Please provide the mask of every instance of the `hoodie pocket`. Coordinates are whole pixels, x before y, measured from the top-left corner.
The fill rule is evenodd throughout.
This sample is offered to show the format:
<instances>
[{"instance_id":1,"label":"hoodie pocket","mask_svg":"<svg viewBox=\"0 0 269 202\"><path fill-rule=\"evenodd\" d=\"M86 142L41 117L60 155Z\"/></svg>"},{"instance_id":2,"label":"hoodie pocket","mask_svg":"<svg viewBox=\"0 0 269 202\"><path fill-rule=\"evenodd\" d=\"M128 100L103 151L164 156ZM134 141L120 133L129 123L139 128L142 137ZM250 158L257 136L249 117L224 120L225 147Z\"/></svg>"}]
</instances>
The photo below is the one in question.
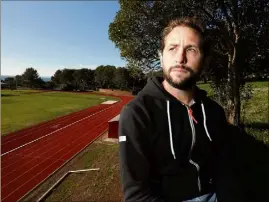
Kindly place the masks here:
<instances>
[{"instance_id":1,"label":"hoodie pocket","mask_svg":"<svg viewBox=\"0 0 269 202\"><path fill-rule=\"evenodd\" d=\"M180 171L176 173L170 174L168 173L162 177L162 187L163 193L167 201L178 201L185 200L191 197L194 197L199 195L199 188L197 184L198 174L196 167L191 164L188 164L185 168Z\"/></svg>"}]
</instances>

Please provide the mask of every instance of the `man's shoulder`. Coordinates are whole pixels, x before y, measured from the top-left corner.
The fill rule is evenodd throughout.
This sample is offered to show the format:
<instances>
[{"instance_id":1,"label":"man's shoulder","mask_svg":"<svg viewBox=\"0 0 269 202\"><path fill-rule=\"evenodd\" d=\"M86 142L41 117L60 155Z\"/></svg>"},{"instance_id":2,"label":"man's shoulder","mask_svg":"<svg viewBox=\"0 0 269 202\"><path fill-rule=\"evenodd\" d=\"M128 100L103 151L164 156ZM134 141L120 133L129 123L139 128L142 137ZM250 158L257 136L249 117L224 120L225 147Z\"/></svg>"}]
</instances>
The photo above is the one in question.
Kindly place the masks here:
<instances>
[{"instance_id":1,"label":"man's shoulder","mask_svg":"<svg viewBox=\"0 0 269 202\"><path fill-rule=\"evenodd\" d=\"M223 107L217 102L210 97L209 98L208 93L207 91L200 88L196 86L196 89L198 93L198 99L199 97L201 101L202 99L203 104L204 102L205 107L214 109L215 110L223 110Z\"/></svg>"},{"instance_id":2,"label":"man's shoulder","mask_svg":"<svg viewBox=\"0 0 269 202\"><path fill-rule=\"evenodd\" d=\"M126 123L130 124L132 122L138 124L136 123L142 124L140 123L147 124L150 122L151 117L149 111L149 110L143 102L140 97L136 97L123 107L120 113L120 123Z\"/></svg>"},{"instance_id":3,"label":"man's shoulder","mask_svg":"<svg viewBox=\"0 0 269 202\"><path fill-rule=\"evenodd\" d=\"M149 104L152 100L153 101L151 97L151 96L144 94L138 94L135 98L130 101L127 105L124 106L130 108L131 108L135 110L136 109L146 108L147 105L148 107L148 102Z\"/></svg>"},{"instance_id":4,"label":"man's shoulder","mask_svg":"<svg viewBox=\"0 0 269 202\"><path fill-rule=\"evenodd\" d=\"M213 111L217 111L215 110L223 112L224 110L222 106L217 102L211 98L207 97L206 96L203 100L203 101L208 109L212 110Z\"/></svg>"}]
</instances>

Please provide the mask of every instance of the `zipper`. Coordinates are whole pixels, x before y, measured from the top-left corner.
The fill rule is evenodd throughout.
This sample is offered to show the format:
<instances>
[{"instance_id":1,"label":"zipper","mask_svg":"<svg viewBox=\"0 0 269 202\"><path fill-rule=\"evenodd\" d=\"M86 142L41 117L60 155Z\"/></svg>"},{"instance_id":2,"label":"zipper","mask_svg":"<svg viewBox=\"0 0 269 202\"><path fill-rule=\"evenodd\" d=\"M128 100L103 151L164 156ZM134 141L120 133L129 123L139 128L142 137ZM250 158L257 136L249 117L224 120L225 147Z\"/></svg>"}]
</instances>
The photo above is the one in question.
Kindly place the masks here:
<instances>
[{"instance_id":1,"label":"zipper","mask_svg":"<svg viewBox=\"0 0 269 202\"><path fill-rule=\"evenodd\" d=\"M189 162L196 167L198 173L198 177L197 182L198 180L198 187L200 193L201 191L201 184L200 180L199 173L200 168L199 165L190 159Z\"/></svg>"},{"instance_id":2,"label":"zipper","mask_svg":"<svg viewBox=\"0 0 269 202\"><path fill-rule=\"evenodd\" d=\"M191 127L192 133L192 141L191 148L189 154L189 158L191 155L191 154L193 147L194 146L196 137L195 138L196 133L195 135L195 130L192 118L190 117L189 112L188 115ZM188 107L186 105L187 110L188 112Z\"/></svg>"},{"instance_id":3,"label":"zipper","mask_svg":"<svg viewBox=\"0 0 269 202\"><path fill-rule=\"evenodd\" d=\"M201 184L200 180L199 173L200 168L199 165L192 160L191 159L191 153L196 140L196 136L195 129L194 125L193 120L189 113L188 114L188 115L192 131L192 142L190 151L189 156L190 159L189 162L196 167L198 175L197 174L198 178L198 180L197 178L199 192L201 192ZM186 107L188 111L188 107L186 105Z\"/></svg>"}]
</instances>

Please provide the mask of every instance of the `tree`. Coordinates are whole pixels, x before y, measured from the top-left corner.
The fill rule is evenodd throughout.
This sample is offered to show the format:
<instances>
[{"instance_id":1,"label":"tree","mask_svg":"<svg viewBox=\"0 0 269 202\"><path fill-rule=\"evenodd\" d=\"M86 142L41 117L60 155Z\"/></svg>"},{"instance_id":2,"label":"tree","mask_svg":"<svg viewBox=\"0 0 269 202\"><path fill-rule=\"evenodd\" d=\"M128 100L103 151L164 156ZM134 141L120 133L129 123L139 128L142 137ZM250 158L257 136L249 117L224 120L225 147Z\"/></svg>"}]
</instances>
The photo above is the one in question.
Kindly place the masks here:
<instances>
[{"instance_id":1,"label":"tree","mask_svg":"<svg viewBox=\"0 0 269 202\"><path fill-rule=\"evenodd\" d=\"M213 50L212 52L215 65L210 65L216 89L222 92L225 97L222 101L227 101L223 103L226 107L227 115L230 122L236 125L240 124L240 86L244 83L242 74L248 69L252 68L257 70L257 66L250 63L257 60L257 55L262 55L268 58L268 39L264 41L268 37L269 29L269 2L265 0L243 0L245 1L237 0L208 0L202 1L194 0L146 1L137 1L119 0L120 6L120 11L118 11L113 22L109 26L109 37L121 51L121 56L128 61L133 60L145 64L139 68L150 69L160 68L157 52L160 46L160 34L163 27L167 24L170 19L183 16L195 16L200 18L207 28L207 40L211 40ZM226 87L222 86L227 83Z\"/></svg>"},{"instance_id":2,"label":"tree","mask_svg":"<svg viewBox=\"0 0 269 202\"><path fill-rule=\"evenodd\" d=\"M75 71L73 74L74 80L75 78L76 86L77 88L83 90L85 90L88 85L93 81L94 77L94 76L93 72L85 68L76 70Z\"/></svg>"},{"instance_id":3,"label":"tree","mask_svg":"<svg viewBox=\"0 0 269 202\"><path fill-rule=\"evenodd\" d=\"M75 70L73 74L72 75L75 81L75 86L76 90L81 88L79 87L82 86L83 81L82 77L83 79L83 74L81 70L79 69L80 70Z\"/></svg>"},{"instance_id":4,"label":"tree","mask_svg":"<svg viewBox=\"0 0 269 202\"><path fill-rule=\"evenodd\" d=\"M140 62L137 62L133 60L129 60L128 64L127 62L127 67L129 74L130 78L130 82L132 90L135 90L135 88L141 88L145 85L146 81L146 77L142 70Z\"/></svg>"},{"instance_id":5,"label":"tree","mask_svg":"<svg viewBox=\"0 0 269 202\"><path fill-rule=\"evenodd\" d=\"M48 81L44 83L44 88L46 89L53 90L56 86L56 84L52 81Z\"/></svg>"},{"instance_id":6,"label":"tree","mask_svg":"<svg viewBox=\"0 0 269 202\"><path fill-rule=\"evenodd\" d=\"M12 90L16 89L16 82L14 78L12 77L7 77L6 79L5 77L4 84L5 82L8 86L10 90Z\"/></svg>"},{"instance_id":7,"label":"tree","mask_svg":"<svg viewBox=\"0 0 269 202\"><path fill-rule=\"evenodd\" d=\"M61 82L62 70L57 70L51 78L51 81L55 82L54 83L54 84L58 85L56 84L61 84Z\"/></svg>"},{"instance_id":8,"label":"tree","mask_svg":"<svg viewBox=\"0 0 269 202\"><path fill-rule=\"evenodd\" d=\"M95 79L96 85L100 88L109 88L114 87L113 84L113 80L114 72L116 69L116 67L115 66L107 65L106 66L100 65L102 66L98 66L95 71Z\"/></svg>"},{"instance_id":9,"label":"tree","mask_svg":"<svg viewBox=\"0 0 269 202\"><path fill-rule=\"evenodd\" d=\"M17 75L15 76L16 88L18 86L22 86L23 84L23 77L21 75Z\"/></svg>"},{"instance_id":10,"label":"tree","mask_svg":"<svg viewBox=\"0 0 269 202\"><path fill-rule=\"evenodd\" d=\"M61 89L81 89L79 90L93 89L95 85L94 80L94 70L83 68L84 69L80 69L74 70L76 69L71 69L57 70L51 78L52 82L54 83L54 87L58 85L62 86L61 87Z\"/></svg>"},{"instance_id":11,"label":"tree","mask_svg":"<svg viewBox=\"0 0 269 202\"><path fill-rule=\"evenodd\" d=\"M33 88L33 86L35 86L40 83L40 78L38 73L37 70L31 67L29 69L28 67L22 75L23 83L27 85L29 87Z\"/></svg>"},{"instance_id":12,"label":"tree","mask_svg":"<svg viewBox=\"0 0 269 202\"><path fill-rule=\"evenodd\" d=\"M75 69L66 69L66 68L62 70L57 70L51 78L51 80L54 84L54 86L58 86L59 89L64 90L72 90L76 87L76 83L75 79L73 75L75 71Z\"/></svg>"},{"instance_id":13,"label":"tree","mask_svg":"<svg viewBox=\"0 0 269 202\"><path fill-rule=\"evenodd\" d=\"M46 83L43 79L39 77L36 81L35 84L36 87L44 89L42 88L45 88Z\"/></svg>"},{"instance_id":14,"label":"tree","mask_svg":"<svg viewBox=\"0 0 269 202\"><path fill-rule=\"evenodd\" d=\"M123 67L118 67L114 72L113 82L115 87L122 90L127 90L128 88L128 81L130 80L129 77L129 73L127 69Z\"/></svg>"},{"instance_id":15,"label":"tree","mask_svg":"<svg viewBox=\"0 0 269 202\"><path fill-rule=\"evenodd\" d=\"M86 82L88 89L95 89L95 79L94 74L95 76L95 70L89 69L88 68L86 72L86 69L84 73L86 81Z\"/></svg>"},{"instance_id":16,"label":"tree","mask_svg":"<svg viewBox=\"0 0 269 202\"><path fill-rule=\"evenodd\" d=\"M75 71L75 69L63 69L60 79L60 82L63 84L65 84L69 86L74 86L75 79L74 79L73 75Z\"/></svg>"},{"instance_id":17,"label":"tree","mask_svg":"<svg viewBox=\"0 0 269 202\"><path fill-rule=\"evenodd\" d=\"M147 78L156 77L163 77L163 72L161 68L160 70L154 71L155 70L147 72L146 76Z\"/></svg>"}]
</instances>

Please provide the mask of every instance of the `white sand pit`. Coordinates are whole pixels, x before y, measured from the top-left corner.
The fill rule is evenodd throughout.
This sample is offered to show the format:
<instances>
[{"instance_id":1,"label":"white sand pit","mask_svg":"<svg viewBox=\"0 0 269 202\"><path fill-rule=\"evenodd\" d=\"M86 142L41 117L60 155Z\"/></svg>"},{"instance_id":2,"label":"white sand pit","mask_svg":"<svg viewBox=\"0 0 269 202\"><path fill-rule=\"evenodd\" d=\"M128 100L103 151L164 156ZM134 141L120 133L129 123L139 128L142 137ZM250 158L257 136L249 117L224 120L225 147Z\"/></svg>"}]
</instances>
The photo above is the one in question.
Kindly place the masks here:
<instances>
[{"instance_id":1,"label":"white sand pit","mask_svg":"<svg viewBox=\"0 0 269 202\"><path fill-rule=\"evenodd\" d=\"M102 103L100 104L113 104L118 102L119 101L112 100L108 100Z\"/></svg>"}]
</instances>

